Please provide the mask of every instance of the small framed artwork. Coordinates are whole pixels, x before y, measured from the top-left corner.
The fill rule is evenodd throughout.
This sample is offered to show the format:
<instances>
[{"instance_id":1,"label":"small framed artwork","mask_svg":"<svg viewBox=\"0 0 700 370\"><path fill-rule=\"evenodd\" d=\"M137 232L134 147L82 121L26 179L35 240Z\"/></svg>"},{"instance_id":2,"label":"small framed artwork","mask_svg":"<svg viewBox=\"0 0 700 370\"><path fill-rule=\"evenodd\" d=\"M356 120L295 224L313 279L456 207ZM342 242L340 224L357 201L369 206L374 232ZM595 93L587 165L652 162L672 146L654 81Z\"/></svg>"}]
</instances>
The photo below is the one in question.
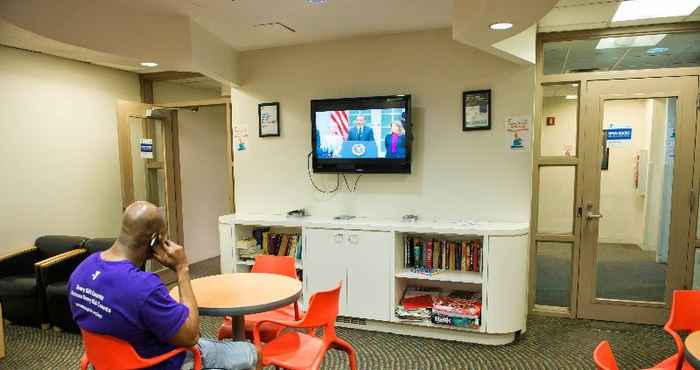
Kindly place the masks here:
<instances>
[{"instance_id":1,"label":"small framed artwork","mask_svg":"<svg viewBox=\"0 0 700 370\"><path fill-rule=\"evenodd\" d=\"M259 128L259 137L269 137L280 136L279 104L279 102L273 102L271 103L264 103L258 104Z\"/></svg>"},{"instance_id":2,"label":"small framed artwork","mask_svg":"<svg viewBox=\"0 0 700 370\"><path fill-rule=\"evenodd\" d=\"M463 121L462 130L464 131L479 130L489 130L491 127L491 90L480 90L476 91L467 91L463 92Z\"/></svg>"}]
</instances>

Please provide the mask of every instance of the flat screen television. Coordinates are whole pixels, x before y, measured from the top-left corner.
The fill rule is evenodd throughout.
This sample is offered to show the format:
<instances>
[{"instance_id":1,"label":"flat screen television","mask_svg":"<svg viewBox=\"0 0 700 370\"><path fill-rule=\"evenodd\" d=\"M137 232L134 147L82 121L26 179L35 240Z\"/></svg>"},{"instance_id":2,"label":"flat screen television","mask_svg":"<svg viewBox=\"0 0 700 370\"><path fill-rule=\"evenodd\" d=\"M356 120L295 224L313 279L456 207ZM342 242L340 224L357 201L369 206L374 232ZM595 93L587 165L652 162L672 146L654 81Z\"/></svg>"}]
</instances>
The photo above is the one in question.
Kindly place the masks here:
<instances>
[{"instance_id":1,"label":"flat screen television","mask_svg":"<svg viewBox=\"0 0 700 370\"><path fill-rule=\"evenodd\" d=\"M411 114L411 95L394 95L387 96L312 100L311 105L313 172L328 173L411 173L411 145L412 137Z\"/></svg>"}]
</instances>

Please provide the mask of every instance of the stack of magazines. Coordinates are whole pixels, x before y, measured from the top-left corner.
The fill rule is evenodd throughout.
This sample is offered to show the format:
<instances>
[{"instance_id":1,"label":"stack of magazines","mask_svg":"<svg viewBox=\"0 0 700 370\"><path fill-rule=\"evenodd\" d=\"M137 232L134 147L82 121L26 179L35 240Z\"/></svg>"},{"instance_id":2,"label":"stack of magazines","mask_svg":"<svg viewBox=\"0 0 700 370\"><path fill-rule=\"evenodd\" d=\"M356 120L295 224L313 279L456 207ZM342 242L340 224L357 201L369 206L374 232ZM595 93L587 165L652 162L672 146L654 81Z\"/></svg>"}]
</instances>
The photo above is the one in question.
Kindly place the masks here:
<instances>
[{"instance_id":1,"label":"stack of magazines","mask_svg":"<svg viewBox=\"0 0 700 370\"><path fill-rule=\"evenodd\" d=\"M455 291L448 294L435 288L413 287L408 287L405 292L400 304L396 307L395 316L399 321L422 322L456 327L478 329L481 324L481 294L477 292Z\"/></svg>"}]
</instances>

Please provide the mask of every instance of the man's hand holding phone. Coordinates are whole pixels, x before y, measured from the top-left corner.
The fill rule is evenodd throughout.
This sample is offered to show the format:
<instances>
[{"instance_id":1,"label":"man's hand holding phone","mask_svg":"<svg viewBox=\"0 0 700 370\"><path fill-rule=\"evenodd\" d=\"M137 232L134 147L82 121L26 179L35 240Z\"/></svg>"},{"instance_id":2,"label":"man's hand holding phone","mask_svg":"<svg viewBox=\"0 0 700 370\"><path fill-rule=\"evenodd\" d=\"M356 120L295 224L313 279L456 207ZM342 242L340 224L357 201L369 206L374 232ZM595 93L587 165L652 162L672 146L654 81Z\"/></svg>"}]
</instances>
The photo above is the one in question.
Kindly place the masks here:
<instances>
[{"instance_id":1,"label":"man's hand holding phone","mask_svg":"<svg viewBox=\"0 0 700 370\"><path fill-rule=\"evenodd\" d=\"M184 247L169 240L161 240L163 241L154 247L154 256L156 260L165 266L176 272L188 267L187 257L184 250Z\"/></svg>"}]
</instances>

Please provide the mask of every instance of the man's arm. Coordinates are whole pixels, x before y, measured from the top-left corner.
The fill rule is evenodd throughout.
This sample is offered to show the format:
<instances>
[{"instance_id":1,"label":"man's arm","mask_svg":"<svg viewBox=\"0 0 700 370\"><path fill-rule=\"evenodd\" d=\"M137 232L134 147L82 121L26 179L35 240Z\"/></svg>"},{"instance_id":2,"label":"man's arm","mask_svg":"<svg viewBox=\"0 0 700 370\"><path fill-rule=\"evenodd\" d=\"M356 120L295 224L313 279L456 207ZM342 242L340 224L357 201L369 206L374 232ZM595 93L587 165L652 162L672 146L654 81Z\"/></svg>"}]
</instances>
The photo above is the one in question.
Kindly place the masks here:
<instances>
[{"instance_id":1,"label":"man's arm","mask_svg":"<svg viewBox=\"0 0 700 370\"><path fill-rule=\"evenodd\" d=\"M154 252L154 257L162 264L175 271L177 275L180 299L180 303L188 307L189 315L186 321L180 328L176 334L169 342L174 345L181 347L187 347L194 346L199 341L199 316L197 303L192 289L189 272L189 268L183 247L166 239L163 244L155 247Z\"/></svg>"}]
</instances>

